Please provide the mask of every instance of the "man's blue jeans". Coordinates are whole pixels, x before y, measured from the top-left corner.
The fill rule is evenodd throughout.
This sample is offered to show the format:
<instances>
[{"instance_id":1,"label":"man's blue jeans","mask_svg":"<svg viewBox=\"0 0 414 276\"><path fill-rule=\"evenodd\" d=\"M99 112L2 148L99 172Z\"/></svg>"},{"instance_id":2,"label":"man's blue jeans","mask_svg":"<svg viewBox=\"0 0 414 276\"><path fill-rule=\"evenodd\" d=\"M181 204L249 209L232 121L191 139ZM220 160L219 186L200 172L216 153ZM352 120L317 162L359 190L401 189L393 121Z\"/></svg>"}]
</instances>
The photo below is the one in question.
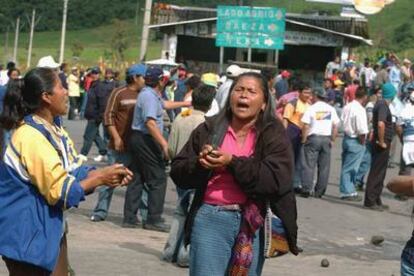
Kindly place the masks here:
<instances>
[{"instance_id":1,"label":"man's blue jeans","mask_svg":"<svg viewBox=\"0 0 414 276\"><path fill-rule=\"evenodd\" d=\"M98 201L92 215L97 216L103 219L106 219L112 198L114 188L106 186L102 186L99 191ZM123 152L123 153L115 151L111 151L114 158L114 162L122 164L127 167L130 167L132 161L132 157L131 153L127 152ZM140 211L143 221L147 220L146 219L147 211L147 191L145 187L142 195L140 205ZM128 185L135 185L135 178L134 181Z\"/></svg>"},{"instance_id":2,"label":"man's blue jeans","mask_svg":"<svg viewBox=\"0 0 414 276\"><path fill-rule=\"evenodd\" d=\"M88 99L88 95L87 92L84 92L82 98L81 102L80 115L80 119L84 119L84 116L86 109Z\"/></svg>"},{"instance_id":3,"label":"man's blue jeans","mask_svg":"<svg viewBox=\"0 0 414 276\"><path fill-rule=\"evenodd\" d=\"M355 196L357 193L355 189L356 177L359 168L363 158L365 151L365 145L361 144L358 138L352 138L345 135L343 140L342 147L342 166L340 180L340 191L341 197Z\"/></svg>"},{"instance_id":4,"label":"man's blue jeans","mask_svg":"<svg viewBox=\"0 0 414 276\"><path fill-rule=\"evenodd\" d=\"M362 187L364 184L364 179L366 175L369 171L371 165L371 161L372 147L370 142L367 142L365 146L364 154L357 173L356 178L356 184Z\"/></svg>"},{"instance_id":5,"label":"man's blue jeans","mask_svg":"<svg viewBox=\"0 0 414 276\"><path fill-rule=\"evenodd\" d=\"M207 204L203 204L197 212L195 217L191 236L190 259L190 276L200 276L223 275L227 275L233 248L241 226L242 215L241 212L236 211L220 210L220 207ZM264 238L262 228L256 232L253 244L253 259L248 276L260 275L264 264Z\"/></svg>"},{"instance_id":6,"label":"man's blue jeans","mask_svg":"<svg viewBox=\"0 0 414 276\"><path fill-rule=\"evenodd\" d=\"M168 262L176 262L178 266L182 266L187 267L189 263L189 246L185 247L184 244L184 230L185 222L194 193L194 190L190 189L182 189L177 187L177 193L178 197L176 210L175 211L173 220L171 224L171 229L169 233L169 236L162 255L162 259Z\"/></svg>"},{"instance_id":7,"label":"man's blue jeans","mask_svg":"<svg viewBox=\"0 0 414 276\"><path fill-rule=\"evenodd\" d=\"M80 152L82 155L87 156L92 146L92 145L94 141L97 147L98 147L99 153L101 155L106 155L107 153L107 148L105 143L100 134L99 127L100 129L101 122L96 120L88 120L83 137L84 141L83 140L83 145Z\"/></svg>"}]
</instances>

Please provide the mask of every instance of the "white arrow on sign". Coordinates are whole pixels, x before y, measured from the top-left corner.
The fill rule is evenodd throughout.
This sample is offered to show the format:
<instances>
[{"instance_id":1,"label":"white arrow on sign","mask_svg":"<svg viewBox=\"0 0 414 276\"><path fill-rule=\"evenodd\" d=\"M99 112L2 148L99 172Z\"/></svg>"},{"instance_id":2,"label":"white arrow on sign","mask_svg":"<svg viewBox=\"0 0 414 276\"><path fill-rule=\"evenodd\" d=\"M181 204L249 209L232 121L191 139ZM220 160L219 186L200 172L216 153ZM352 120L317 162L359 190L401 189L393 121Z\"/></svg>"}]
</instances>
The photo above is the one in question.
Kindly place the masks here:
<instances>
[{"instance_id":1,"label":"white arrow on sign","mask_svg":"<svg viewBox=\"0 0 414 276\"><path fill-rule=\"evenodd\" d=\"M265 45L269 47L271 47L274 43L274 42L271 38L267 38L264 42Z\"/></svg>"}]
</instances>

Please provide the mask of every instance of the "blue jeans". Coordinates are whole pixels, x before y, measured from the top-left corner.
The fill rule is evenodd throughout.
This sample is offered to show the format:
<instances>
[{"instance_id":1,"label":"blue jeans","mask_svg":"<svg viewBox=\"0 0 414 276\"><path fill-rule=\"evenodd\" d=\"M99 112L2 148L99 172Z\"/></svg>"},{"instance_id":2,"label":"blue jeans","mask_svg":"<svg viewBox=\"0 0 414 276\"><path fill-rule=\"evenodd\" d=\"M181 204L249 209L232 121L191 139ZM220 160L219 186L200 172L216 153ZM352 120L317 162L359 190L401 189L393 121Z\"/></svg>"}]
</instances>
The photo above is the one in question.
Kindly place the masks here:
<instances>
[{"instance_id":1,"label":"blue jeans","mask_svg":"<svg viewBox=\"0 0 414 276\"><path fill-rule=\"evenodd\" d=\"M92 120L88 120L83 137L84 140L83 145L80 152L82 155L87 156L92 146L92 145L94 141L97 147L98 147L99 153L101 155L105 155L107 154L107 150L106 145L100 134L99 128L100 128L101 123L100 121Z\"/></svg>"},{"instance_id":2,"label":"blue jeans","mask_svg":"<svg viewBox=\"0 0 414 276\"><path fill-rule=\"evenodd\" d=\"M86 109L88 99L88 95L87 92L84 92L82 98L81 102L80 115L80 119L84 119L84 116Z\"/></svg>"},{"instance_id":3,"label":"blue jeans","mask_svg":"<svg viewBox=\"0 0 414 276\"><path fill-rule=\"evenodd\" d=\"M402 259L401 262L401 276L414 276L414 266Z\"/></svg>"},{"instance_id":4,"label":"blue jeans","mask_svg":"<svg viewBox=\"0 0 414 276\"><path fill-rule=\"evenodd\" d=\"M99 194L97 204L92 214L93 216L97 216L103 219L106 219L112 198L113 194L114 188L106 186L102 186L99 191ZM113 163L118 163L122 164L127 167L130 167L132 161L132 157L131 153L127 152L122 153L112 150L112 155L115 159ZM140 202L140 212L143 220L146 221L147 209L147 190L144 188ZM135 185L135 181L134 181L128 185Z\"/></svg>"},{"instance_id":5,"label":"blue jeans","mask_svg":"<svg viewBox=\"0 0 414 276\"><path fill-rule=\"evenodd\" d=\"M162 259L169 262L176 262L180 266L188 266L189 260L189 247L184 247L184 228L185 222L194 193L194 190L190 189L190 190L181 189L177 187L177 196L178 194L177 206L175 211L173 220L171 224L171 229L169 233L169 236L162 255Z\"/></svg>"},{"instance_id":6,"label":"blue jeans","mask_svg":"<svg viewBox=\"0 0 414 276\"><path fill-rule=\"evenodd\" d=\"M203 204L198 211L195 217L191 235L190 260L190 276L196 276L227 275L233 247L241 225L242 214L237 211L232 211L220 210L219 206L215 206L207 204ZM249 276L260 275L264 264L264 241L263 232L260 228L255 235L253 246L253 260L249 272Z\"/></svg>"},{"instance_id":7,"label":"blue jeans","mask_svg":"<svg viewBox=\"0 0 414 276\"><path fill-rule=\"evenodd\" d=\"M356 176L364 155L365 151L365 145L360 143L358 138L352 138L345 135L343 140L342 147L342 164L340 180L340 194L345 197L349 196L353 196L357 194L355 188Z\"/></svg>"},{"instance_id":8,"label":"blue jeans","mask_svg":"<svg viewBox=\"0 0 414 276\"><path fill-rule=\"evenodd\" d=\"M364 183L364 179L370 168L371 164L371 157L372 147L370 143L371 142L367 142L365 148L366 146L364 153L359 169L355 178L356 178L356 184L362 187Z\"/></svg>"},{"instance_id":9,"label":"blue jeans","mask_svg":"<svg viewBox=\"0 0 414 276\"><path fill-rule=\"evenodd\" d=\"M414 276L414 237L412 237L407 243L404 249L403 250L401 258L401 276Z\"/></svg>"}]
</instances>

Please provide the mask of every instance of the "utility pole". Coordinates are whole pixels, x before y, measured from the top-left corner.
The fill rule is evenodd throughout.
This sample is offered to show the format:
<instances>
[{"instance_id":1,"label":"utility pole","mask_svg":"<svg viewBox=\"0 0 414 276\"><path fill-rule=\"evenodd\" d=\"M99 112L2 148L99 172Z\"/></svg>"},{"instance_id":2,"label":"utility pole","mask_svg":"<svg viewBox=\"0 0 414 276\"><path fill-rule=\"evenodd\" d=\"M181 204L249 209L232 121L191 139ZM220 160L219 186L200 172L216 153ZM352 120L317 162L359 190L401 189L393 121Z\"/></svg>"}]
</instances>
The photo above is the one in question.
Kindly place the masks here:
<instances>
[{"instance_id":1,"label":"utility pole","mask_svg":"<svg viewBox=\"0 0 414 276\"><path fill-rule=\"evenodd\" d=\"M20 26L20 16L18 16L16 22L15 37L14 46L13 57L12 61L16 63L17 63L17 52L18 42Z\"/></svg>"},{"instance_id":2,"label":"utility pole","mask_svg":"<svg viewBox=\"0 0 414 276\"><path fill-rule=\"evenodd\" d=\"M64 0L63 17L62 26L61 37L60 54L59 59L59 63L63 63L64 57L65 40L66 30L67 12L68 0Z\"/></svg>"},{"instance_id":3,"label":"utility pole","mask_svg":"<svg viewBox=\"0 0 414 276\"><path fill-rule=\"evenodd\" d=\"M151 16L152 0L146 0L143 27L141 38L140 58L141 62L145 60L148 43L149 31L149 29L150 20Z\"/></svg>"},{"instance_id":4,"label":"utility pole","mask_svg":"<svg viewBox=\"0 0 414 276\"><path fill-rule=\"evenodd\" d=\"M30 68L31 62L32 49L33 41L34 30L35 26L35 21L36 11L34 8L32 11L32 15L30 27L30 33L29 44L28 53L27 64L27 68Z\"/></svg>"}]
</instances>

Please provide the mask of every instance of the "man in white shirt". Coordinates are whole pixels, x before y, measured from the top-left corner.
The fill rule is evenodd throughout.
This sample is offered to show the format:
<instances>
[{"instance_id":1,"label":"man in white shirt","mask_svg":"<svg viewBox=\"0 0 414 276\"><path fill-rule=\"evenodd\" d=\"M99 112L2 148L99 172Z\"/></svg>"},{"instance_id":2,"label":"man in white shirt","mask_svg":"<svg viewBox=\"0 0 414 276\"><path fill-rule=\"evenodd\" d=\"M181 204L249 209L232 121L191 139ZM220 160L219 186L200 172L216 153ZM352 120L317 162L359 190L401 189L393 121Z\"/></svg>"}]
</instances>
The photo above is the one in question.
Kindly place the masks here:
<instances>
[{"instance_id":1,"label":"man in white shirt","mask_svg":"<svg viewBox=\"0 0 414 276\"><path fill-rule=\"evenodd\" d=\"M342 164L340 180L340 193L341 199L351 201L362 201L362 197L358 196L355 188L356 182L356 177L365 152L365 147L366 137L369 131L368 128L368 122L366 112L364 105L367 100L367 95L365 90L363 87L359 87L356 92L354 100L344 107L341 118L343 123L344 131L344 136L342 146Z\"/></svg>"},{"instance_id":2,"label":"man in white shirt","mask_svg":"<svg viewBox=\"0 0 414 276\"><path fill-rule=\"evenodd\" d=\"M68 77L68 89L69 101L70 105L68 115L68 120L74 120L75 118L76 113L78 112L80 95L80 87L79 85L80 81L78 75L79 75L77 67L73 67L71 71L71 73Z\"/></svg>"},{"instance_id":3,"label":"man in white shirt","mask_svg":"<svg viewBox=\"0 0 414 276\"><path fill-rule=\"evenodd\" d=\"M411 169L414 165L414 91L411 92L409 99L397 120L397 133L403 146L402 149L402 156L400 164L400 170L399 175L411 175Z\"/></svg>"},{"instance_id":4,"label":"man in white shirt","mask_svg":"<svg viewBox=\"0 0 414 276\"><path fill-rule=\"evenodd\" d=\"M368 58L366 58L364 62L364 64L360 70L359 76L361 80L361 84L367 88L367 89L371 89L376 76L375 70L372 68L370 62ZM363 83L362 81L363 79Z\"/></svg>"},{"instance_id":5,"label":"man in white shirt","mask_svg":"<svg viewBox=\"0 0 414 276\"><path fill-rule=\"evenodd\" d=\"M334 60L335 61L331 61L327 64L325 72L325 78L331 78L334 70L340 70L341 68L341 58L338 56L336 56Z\"/></svg>"},{"instance_id":6,"label":"man in white shirt","mask_svg":"<svg viewBox=\"0 0 414 276\"><path fill-rule=\"evenodd\" d=\"M326 102L327 98L327 91L319 89L314 91L317 101L311 106L310 106L304 114L301 120L304 124L302 131L302 145L304 143L302 163L302 190L299 194L304 197L309 197L312 191L314 171L317 163L318 165L318 177L317 182L314 188L314 196L318 198L322 197L325 193L327 187L330 169L330 164L331 148L337 136L337 128L340 121L335 109Z\"/></svg>"}]
</instances>

